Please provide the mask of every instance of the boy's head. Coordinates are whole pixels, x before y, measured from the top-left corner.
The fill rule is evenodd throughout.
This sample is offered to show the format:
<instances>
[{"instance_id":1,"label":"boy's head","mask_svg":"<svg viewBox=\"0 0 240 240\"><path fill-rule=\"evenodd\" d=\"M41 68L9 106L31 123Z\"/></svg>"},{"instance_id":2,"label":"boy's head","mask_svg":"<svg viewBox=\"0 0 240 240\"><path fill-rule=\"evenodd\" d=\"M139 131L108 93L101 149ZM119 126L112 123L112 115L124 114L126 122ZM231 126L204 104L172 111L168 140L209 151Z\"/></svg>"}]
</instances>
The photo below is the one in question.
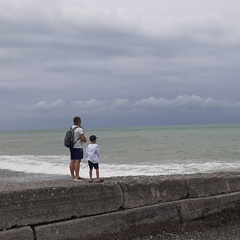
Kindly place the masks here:
<instances>
[{"instance_id":1,"label":"boy's head","mask_svg":"<svg viewBox=\"0 0 240 240\"><path fill-rule=\"evenodd\" d=\"M96 142L97 137L95 135L91 135L89 138L89 139L91 143Z\"/></svg>"}]
</instances>

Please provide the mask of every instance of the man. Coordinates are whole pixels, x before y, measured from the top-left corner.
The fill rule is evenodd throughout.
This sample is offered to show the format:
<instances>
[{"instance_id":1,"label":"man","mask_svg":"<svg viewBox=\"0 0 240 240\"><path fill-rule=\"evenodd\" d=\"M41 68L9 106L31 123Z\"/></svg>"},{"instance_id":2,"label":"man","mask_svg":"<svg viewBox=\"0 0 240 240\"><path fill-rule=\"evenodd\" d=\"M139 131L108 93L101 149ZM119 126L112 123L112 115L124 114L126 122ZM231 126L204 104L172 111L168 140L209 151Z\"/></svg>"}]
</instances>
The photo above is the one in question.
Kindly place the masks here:
<instances>
[{"instance_id":1,"label":"man","mask_svg":"<svg viewBox=\"0 0 240 240\"><path fill-rule=\"evenodd\" d=\"M72 129L74 129L75 127L74 134L74 140L75 144L74 144L73 148L70 148L71 161L70 162L70 168L71 178L75 180L81 180L81 178L79 175L80 169L80 165L81 161L83 158L83 142L85 142L87 141L85 136L83 128L81 126L81 118L77 116L73 118L73 124Z\"/></svg>"}]
</instances>

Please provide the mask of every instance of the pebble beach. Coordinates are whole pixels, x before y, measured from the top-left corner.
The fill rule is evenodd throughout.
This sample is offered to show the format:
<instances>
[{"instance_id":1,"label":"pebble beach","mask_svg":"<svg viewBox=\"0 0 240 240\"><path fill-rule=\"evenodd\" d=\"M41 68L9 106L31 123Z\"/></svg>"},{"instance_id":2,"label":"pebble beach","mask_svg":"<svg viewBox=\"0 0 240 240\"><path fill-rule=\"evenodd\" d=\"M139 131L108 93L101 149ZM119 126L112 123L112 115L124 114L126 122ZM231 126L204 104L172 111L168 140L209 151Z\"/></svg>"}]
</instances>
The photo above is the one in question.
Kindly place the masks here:
<instances>
[{"instance_id":1,"label":"pebble beach","mask_svg":"<svg viewBox=\"0 0 240 240\"><path fill-rule=\"evenodd\" d=\"M152 235L142 237L138 237L131 240L239 240L240 238L240 220L236 220L236 221L228 223L222 225L217 227L209 228L202 229L198 231L192 231L181 233L170 233L164 232L160 234L154 236Z\"/></svg>"}]
</instances>

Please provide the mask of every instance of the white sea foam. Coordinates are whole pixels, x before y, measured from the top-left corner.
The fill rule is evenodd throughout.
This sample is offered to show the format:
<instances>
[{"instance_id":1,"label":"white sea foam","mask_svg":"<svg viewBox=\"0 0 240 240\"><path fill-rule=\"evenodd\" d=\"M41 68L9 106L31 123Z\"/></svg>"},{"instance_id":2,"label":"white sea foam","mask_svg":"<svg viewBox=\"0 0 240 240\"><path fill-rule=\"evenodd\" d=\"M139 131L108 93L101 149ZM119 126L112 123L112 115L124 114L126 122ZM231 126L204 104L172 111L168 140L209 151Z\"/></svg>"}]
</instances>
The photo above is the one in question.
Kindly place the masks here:
<instances>
[{"instance_id":1,"label":"white sea foam","mask_svg":"<svg viewBox=\"0 0 240 240\"><path fill-rule=\"evenodd\" d=\"M181 174L204 173L208 172L225 171L240 171L240 161L217 161L200 163L199 161L189 160L181 161L181 160L168 161L170 162L167 164L155 164L151 163L139 164L118 164L100 163L100 172L102 177L118 176L137 175L158 175ZM37 173L50 174L69 175L69 156L61 155L63 156L56 156L52 155L46 156L22 155L18 156L12 156L4 155L0 157L0 169L7 169L13 171L20 171L28 173ZM81 174L84 178L88 176L88 169L87 160L83 159L81 166Z\"/></svg>"}]
</instances>

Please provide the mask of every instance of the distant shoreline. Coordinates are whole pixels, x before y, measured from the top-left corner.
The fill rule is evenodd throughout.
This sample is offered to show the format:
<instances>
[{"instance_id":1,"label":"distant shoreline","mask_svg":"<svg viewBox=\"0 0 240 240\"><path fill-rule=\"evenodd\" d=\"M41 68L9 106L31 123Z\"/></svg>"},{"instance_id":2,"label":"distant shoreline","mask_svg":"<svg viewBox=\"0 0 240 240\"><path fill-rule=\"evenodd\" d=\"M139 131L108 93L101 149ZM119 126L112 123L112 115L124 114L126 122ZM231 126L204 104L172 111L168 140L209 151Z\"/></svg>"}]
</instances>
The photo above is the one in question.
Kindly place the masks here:
<instances>
[{"instance_id":1,"label":"distant shoreline","mask_svg":"<svg viewBox=\"0 0 240 240\"><path fill-rule=\"evenodd\" d=\"M101 127L103 126L93 127L85 127L83 128L87 131L92 130L103 130L101 131L107 130L105 131L118 129L121 130L126 130L134 128L153 128L157 127L168 128L177 127L175 128L182 127L195 127L200 126L198 127L217 126L219 127L224 126L239 126L240 124L240 123L205 123L207 124L201 123L197 124L199 123L193 124L172 124L152 125L147 125L141 126L143 125L130 126L132 125L126 126L107 126ZM36 132L34 131L41 132L55 131L58 132L64 132L70 127L68 126L64 126L66 127L58 128L48 128L24 129L0 129L0 133L15 132L13 133L20 132Z\"/></svg>"}]
</instances>

